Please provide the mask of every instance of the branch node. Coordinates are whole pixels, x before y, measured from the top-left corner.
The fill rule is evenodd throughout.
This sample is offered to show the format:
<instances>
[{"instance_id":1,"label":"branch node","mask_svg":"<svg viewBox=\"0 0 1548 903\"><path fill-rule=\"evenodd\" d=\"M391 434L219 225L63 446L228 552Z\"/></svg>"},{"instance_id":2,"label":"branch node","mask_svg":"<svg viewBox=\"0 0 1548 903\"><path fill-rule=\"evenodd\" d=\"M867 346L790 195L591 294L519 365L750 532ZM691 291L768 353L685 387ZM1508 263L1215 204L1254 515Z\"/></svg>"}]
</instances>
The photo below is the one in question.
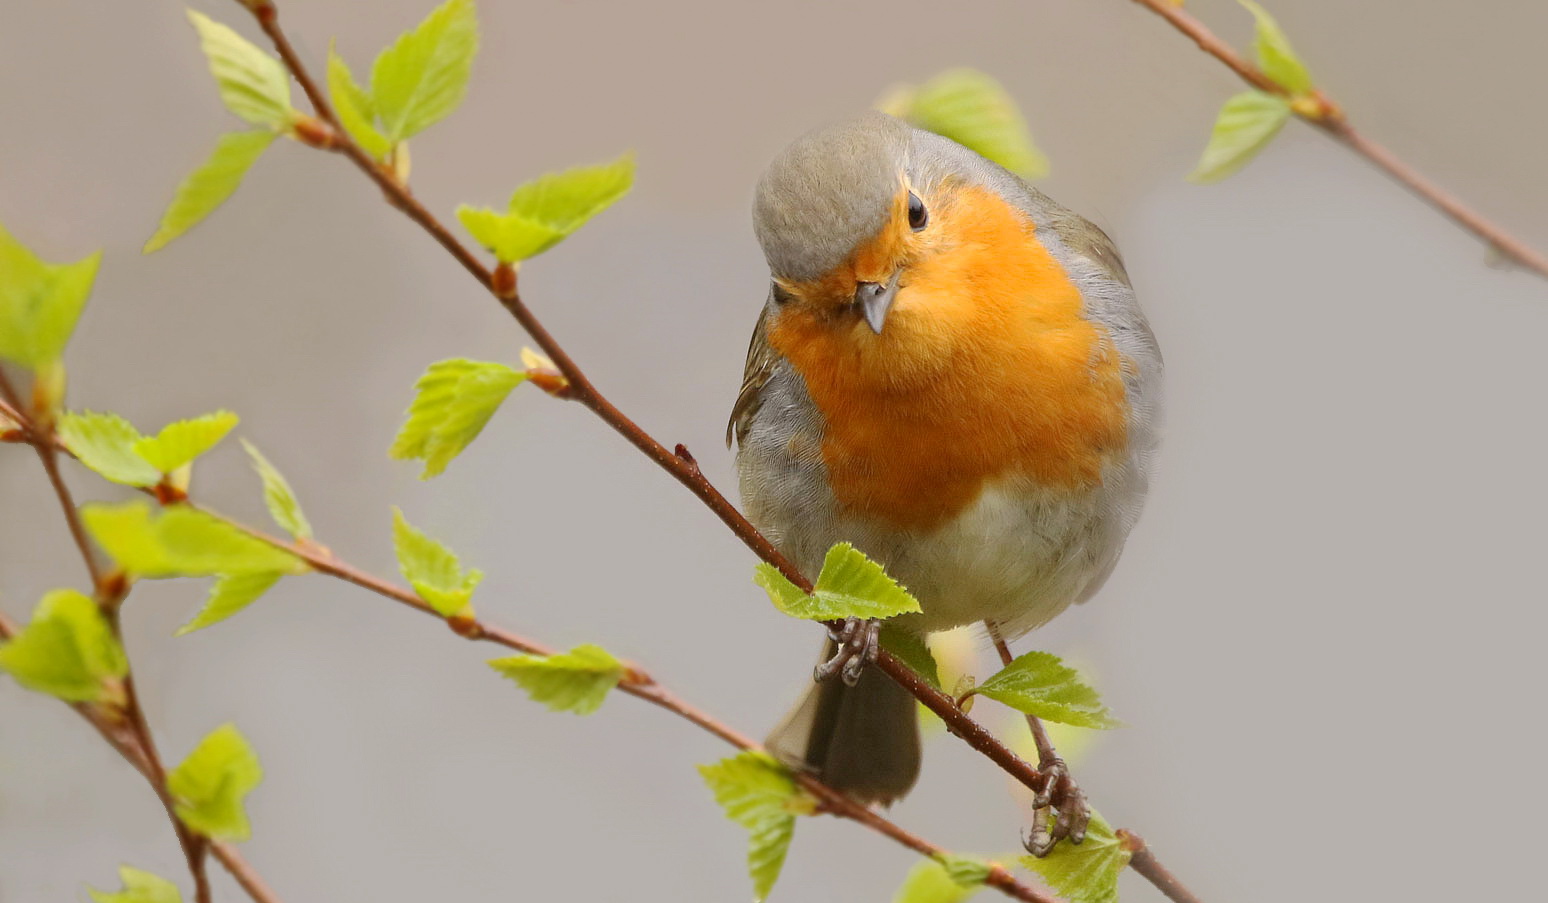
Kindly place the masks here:
<instances>
[{"instance_id":1,"label":"branch node","mask_svg":"<svg viewBox=\"0 0 1548 903\"><path fill-rule=\"evenodd\" d=\"M340 145L338 132L329 124L312 116L297 114L292 124L292 131L298 140L310 147L325 150L336 150Z\"/></svg>"},{"instance_id":2,"label":"branch node","mask_svg":"<svg viewBox=\"0 0 1548 903\"><path fill-rule=\"evenodd\" d=\"M514 300L517 296L517 274L516 267L509 262L502 261L492 270L490 288L492 293L502 300Z\"/></svg>"},{"instance_id":3,"label":"branch node","mask_svg":"<svg viewBox=\"0 0 1548 903\"><path fill-rule=\"evenodd\" d=\"M471 615L466 613L460 613L446 618L449 628L459 636L471 640L478 640L484 638L485 632L483 625Z\"/></svg>"}]
</instances>

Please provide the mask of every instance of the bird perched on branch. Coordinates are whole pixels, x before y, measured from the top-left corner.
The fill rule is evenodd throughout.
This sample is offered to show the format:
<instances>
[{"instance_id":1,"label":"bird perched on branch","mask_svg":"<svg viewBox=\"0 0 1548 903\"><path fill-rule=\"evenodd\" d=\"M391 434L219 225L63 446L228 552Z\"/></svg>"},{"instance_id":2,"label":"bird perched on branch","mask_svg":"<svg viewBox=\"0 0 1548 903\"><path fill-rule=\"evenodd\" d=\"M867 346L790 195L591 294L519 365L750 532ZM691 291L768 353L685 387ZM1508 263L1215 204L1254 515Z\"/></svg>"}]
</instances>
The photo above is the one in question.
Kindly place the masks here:
<instances>
[{"instance_id":1,"label":"bird perched on branch","mask_svg":"<svg viewBox=\"0 0 1548 903\"><path fill-rule=\"evenodd\" d=\"M757 187L753 222L771 271L771 290L757 323L730 423L746 515L803 573L816 574L830 545L849 540L913 592L923 610L888 622L921 635L982 621L996 637L1016 638L1095 593L1112 570L1142 507L1155 444L1162 359L1114 245L1101 230L969 149L880 113L870 112L799 138L772 162ZM887 804L906 794L917 778L920 756L916 706L908 692L865 664L878 640L874 624L850 623L827 643L817 682L767 741L774 755L864 802ZM1040 744L1048 784L1037 794L1040 813L1056 813L1042 850L1063 835L1079 841L1087 813L1081 794L1050 746Z\"/></svg>"}]
</instances>

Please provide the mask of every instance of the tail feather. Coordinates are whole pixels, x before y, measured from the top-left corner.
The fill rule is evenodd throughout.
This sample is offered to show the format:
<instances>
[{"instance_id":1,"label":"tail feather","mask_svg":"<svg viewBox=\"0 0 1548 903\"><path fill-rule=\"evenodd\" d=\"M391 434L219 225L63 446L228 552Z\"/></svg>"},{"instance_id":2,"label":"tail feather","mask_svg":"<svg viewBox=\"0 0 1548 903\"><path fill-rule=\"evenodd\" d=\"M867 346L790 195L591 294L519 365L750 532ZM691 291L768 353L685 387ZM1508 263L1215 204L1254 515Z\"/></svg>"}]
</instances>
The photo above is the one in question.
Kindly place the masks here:
<instances>
[{"instance_id":1,"label":"tail feather","mask_svg":"<svg viewBox=\"0 0 1548 903\"><path fill-rule=\"evenodd\" d=\"M789 766L815 775L825 783L866 803L890 804L907 793L918 777L921 757L916 704L911 694L874 668L867 668L853 688L836 678L812 685L798 704L773 731L765 742L771 754ZM836 648L831 639L823 651L829 658Z\"/></svg>"}]
</instances>

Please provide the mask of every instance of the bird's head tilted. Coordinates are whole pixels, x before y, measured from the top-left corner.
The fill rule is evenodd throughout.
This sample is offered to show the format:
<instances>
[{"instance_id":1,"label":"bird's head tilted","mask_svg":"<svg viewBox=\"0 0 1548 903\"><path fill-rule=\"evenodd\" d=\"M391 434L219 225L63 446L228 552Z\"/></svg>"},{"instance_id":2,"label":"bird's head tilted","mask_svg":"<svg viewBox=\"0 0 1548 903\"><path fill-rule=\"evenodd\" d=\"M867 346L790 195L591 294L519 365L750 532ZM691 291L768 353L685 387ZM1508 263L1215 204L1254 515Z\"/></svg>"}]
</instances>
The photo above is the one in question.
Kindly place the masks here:
<instances>
[{"instance_id":1,"label":"bird's head tilted","mask_svg":"<svg viewBox=\"0 0 1548 903\"><path fill-rule=\"evenodd\" d=\"M928 200L910 179L909 162L912 129L888 115L872 112L807 134L790 145L771 163L757 187L753 222L772 274L775 296L828 318L866 324L874 333L881 333L911 260L922 251L921 235L930 219Z\"/></svg>"}]
</instances>

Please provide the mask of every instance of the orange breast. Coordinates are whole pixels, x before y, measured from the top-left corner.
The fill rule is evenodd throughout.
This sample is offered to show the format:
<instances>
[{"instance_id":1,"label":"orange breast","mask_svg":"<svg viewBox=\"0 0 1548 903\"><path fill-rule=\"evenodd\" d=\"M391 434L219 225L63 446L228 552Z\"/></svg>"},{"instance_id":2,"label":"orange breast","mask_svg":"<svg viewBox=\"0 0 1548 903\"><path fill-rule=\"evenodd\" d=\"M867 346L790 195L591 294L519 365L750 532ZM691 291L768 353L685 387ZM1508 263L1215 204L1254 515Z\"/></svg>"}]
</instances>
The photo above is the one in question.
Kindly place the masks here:
<instances>
[{"instance_id":1,"label":"orange breast","mask_svg":"<svg viewBox=\"0 0 1548 903\"><path fill-rule=\"evenodd\" d=\"M1104 464L1125 445L1127 413L1120 357L1104 328L1081 317L1081 293L1037 238L1031 220L988 190L968 185L939 199L903 274L903 288L879 336L854 317L836 317L793 304L769 321L768 340L803 374L810 396L827 419L822 451L836 497L849 511L881 519L900 528L926 530L947 522L973 503L989 482L1016 478L1045 487L1078 490L1099 485Z\"/></svg>"}]
</instances>

